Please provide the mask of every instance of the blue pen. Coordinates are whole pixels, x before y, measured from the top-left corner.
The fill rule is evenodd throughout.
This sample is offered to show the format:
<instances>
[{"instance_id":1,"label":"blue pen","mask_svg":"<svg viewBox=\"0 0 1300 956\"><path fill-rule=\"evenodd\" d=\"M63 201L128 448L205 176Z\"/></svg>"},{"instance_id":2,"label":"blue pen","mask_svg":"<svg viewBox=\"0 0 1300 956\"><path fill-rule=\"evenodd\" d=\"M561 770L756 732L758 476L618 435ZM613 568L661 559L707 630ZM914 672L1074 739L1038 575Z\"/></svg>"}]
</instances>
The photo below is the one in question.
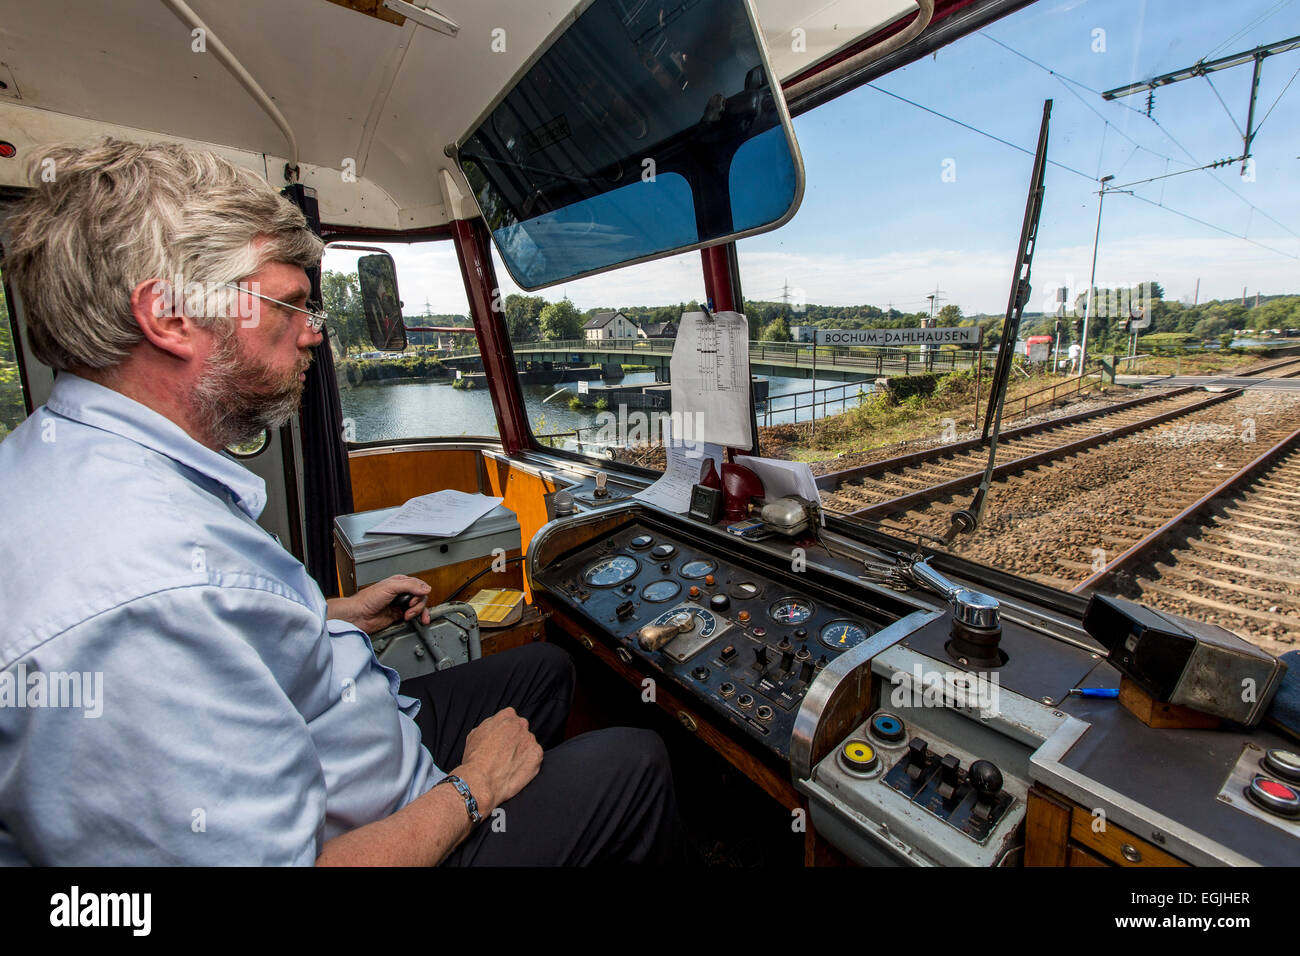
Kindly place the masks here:
<instances>
[{"instance_id":1,"label":"blue pen","mask_svg":"<svg viewBox=\"0 0 1300 956\"><path fill-rule=\"evenodd\" d=\"M1087 698L1093 698L1116 699L1120 691L1116 688L1073 688L1068 693Z\"/></svg>"}]
</instances>

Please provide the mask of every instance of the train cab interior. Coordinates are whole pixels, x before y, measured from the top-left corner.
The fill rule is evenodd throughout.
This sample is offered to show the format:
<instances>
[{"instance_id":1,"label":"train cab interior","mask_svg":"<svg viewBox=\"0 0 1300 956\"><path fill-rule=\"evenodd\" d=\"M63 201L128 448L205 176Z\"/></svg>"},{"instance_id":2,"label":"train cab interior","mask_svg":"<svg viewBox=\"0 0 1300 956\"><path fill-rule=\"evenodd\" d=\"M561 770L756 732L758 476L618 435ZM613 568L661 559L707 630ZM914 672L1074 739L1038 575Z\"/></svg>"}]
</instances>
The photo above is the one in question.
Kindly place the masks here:
<instances>
[{"instance_id":1,"label":"train cab interior","mask_svg":"<svg viewBox=\"0 0 1300 956\"><path fill-rule=\"evenodd\" d=\"M737 242L781 227L796 214L808 183L792 119L1033 5L1031 0L539 0L525 4L474 0L128 0L111 4L49 0L6 4L0 54L0 211L31 185L25 156L46 143L117 137L200 145L259 173L300 206L327 245L312 301L332 313L295 421L229 453L268 483L263 525L303 562L326 595L348 594L392 572L420 576L448 609L434 628L397 628L375 640L376 653L406 676L545 640L571 652L580 678L569 733L618 724L655 728L669 745L684 818L701 861L714 865L1105 866L1294 864L1300 857L1300 799L1247 799L1253 776L1300 781L1292 731L1263 716L1287 679L1285 663L1226 632L1121 599L1068 592L952 552L930 540L823 510L811 474L764 455L749 369L762 363L745 318L746 285L772 282L741 271ZM676 339L619 339L534 304L530 295L662 260L695 277L696 299L675 312ZM447 539L367 533L415 498L449 491L501 500L462 533ZM575 368L646 369L672 408L615 383L604 398L609 436L566 426L554 409L588 387ZM55 376L30 354L20 299L6 286L22 417L45 402ZM463 308L435 308L417 299L430 282L463 296ZM670 445L656 461L621 453L626 445L663 439ZM994 389L1006 386L1005 349L980 368ZM1022 172L1030 193L1022 257L1043 161ZM628 440L626 429L659 408L664 422ZM1224 689L1246 679L1258 690L1249 700L1224 699ZM1126 685L1134 699L1090 695ZM512 603L492 622L494 600Z\"/></svg>"}]
</instances>

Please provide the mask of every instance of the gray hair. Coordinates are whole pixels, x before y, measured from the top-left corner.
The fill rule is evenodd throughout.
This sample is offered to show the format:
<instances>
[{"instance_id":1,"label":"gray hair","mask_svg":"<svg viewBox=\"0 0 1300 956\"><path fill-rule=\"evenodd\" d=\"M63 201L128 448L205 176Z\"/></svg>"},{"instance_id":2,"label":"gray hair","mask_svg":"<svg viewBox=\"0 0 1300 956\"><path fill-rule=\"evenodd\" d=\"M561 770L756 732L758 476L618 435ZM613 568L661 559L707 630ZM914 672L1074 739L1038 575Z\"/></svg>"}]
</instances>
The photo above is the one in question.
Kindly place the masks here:
<instances>
[{"instance_id":1,"label":"gray hair","mask_svg":"<svg viewBox=\"0 0 1300 956\"><path fill-rule=\"evenodd\" d=\"M220 287L254 273L273 260L309 268L318 265L323 248L297 207L279 195L267 181L213 153L171 144L145 144L110 138L89 146L58 144L39 151L30 162L33 192L21 201L7 223L4 270L23 300L33 352L41 361L57 369L103 369L119 365L144 337L129 304L134 287L148 279L199 284L207 290L201 315L191 316L208 328L221 321L233 329L233 311Z\"/></svg>"}]
</instances>

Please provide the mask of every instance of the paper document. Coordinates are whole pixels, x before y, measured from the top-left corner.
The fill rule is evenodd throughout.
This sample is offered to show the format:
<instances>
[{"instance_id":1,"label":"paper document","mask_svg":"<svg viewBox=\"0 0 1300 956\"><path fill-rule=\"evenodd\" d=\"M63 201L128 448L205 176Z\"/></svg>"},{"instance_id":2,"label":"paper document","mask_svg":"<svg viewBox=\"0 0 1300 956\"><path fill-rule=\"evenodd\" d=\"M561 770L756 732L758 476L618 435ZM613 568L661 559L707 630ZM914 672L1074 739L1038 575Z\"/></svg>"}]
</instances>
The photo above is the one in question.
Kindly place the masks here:
<instances>
[{"instance_id":1,"label":"paper document","mask_svg":"<svg viewBox=\"0 0 1300 956\"><path fill-rule=\"evenodd\" d=\"M652 485L633 497L673 513L682 514L689 511L692 487L699 482L709 459L713 459L715 470L720 476L723 450L720 445L703 442L680 440L672 434L671 418L663 419L663 434L667 461L663 476Z\"/></svg>"},{"instance_id":2,"label":"paper document","mask_svg":"<svg viewBox=\"0 0 1300 956\"><path fill-rule=\"evenodd\" d=\"M714 443L727 447L748 449L752 447L753 408L751 403L748 322L744 315L735 312L683 313L670 362L672 416L683 424L682 437Z\"/></svg>"},{"instance_id":3,"label":"paper document","mask_svg":"<svg viewBox=\"0 0 1300 956\"><path fill-rule=\"evenodd\" d=\"M408 500L392 515L365 533L370 534L386 534L446 537L458 535L503 502L503 498L495 498L448 489Z\"/></svg>"},{"instance_id":4,"label":"paper document","mask_svg":"<svg viewBox=\"0 0 1300 956\"><path fill-rule=\"evenodd\" d=\"M735 462L754 471L762 483L767 501L786 496L796 496L821 505L820 493L810 467L807 463L747 456L735 456ZM821 523L825 524L824 514Z\"/></svg>"}]
</instances>

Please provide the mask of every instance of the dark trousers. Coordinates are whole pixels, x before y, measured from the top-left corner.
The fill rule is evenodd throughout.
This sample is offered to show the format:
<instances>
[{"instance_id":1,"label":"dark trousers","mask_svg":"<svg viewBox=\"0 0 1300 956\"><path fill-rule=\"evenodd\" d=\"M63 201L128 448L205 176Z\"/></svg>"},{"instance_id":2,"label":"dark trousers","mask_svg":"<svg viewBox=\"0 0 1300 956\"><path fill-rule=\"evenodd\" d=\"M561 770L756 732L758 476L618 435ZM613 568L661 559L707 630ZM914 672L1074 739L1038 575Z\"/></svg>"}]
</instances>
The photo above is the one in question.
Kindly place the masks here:
<instances>
[{"instance_id":1,"label":"dark trousers","mask_svg":"<svg viewBox=\"0 0 1300 956\"><path fill-rule=\"evenodd\" d=\"M604 729L560 742L573 695L574 668L566 652L548 644L534 644L403 682L401 692L422 701L416 720L426 745L438 766L449 772L462 762L466 737L480 722L508 706L528 720L529 728L545 751L539 774L494 817L486 817L445 861L446 865L580 865L610 863L671 863L680 860L682 839L668 757L660 737L652 732L627 728Z\"/></svg>"}]
</instances>

